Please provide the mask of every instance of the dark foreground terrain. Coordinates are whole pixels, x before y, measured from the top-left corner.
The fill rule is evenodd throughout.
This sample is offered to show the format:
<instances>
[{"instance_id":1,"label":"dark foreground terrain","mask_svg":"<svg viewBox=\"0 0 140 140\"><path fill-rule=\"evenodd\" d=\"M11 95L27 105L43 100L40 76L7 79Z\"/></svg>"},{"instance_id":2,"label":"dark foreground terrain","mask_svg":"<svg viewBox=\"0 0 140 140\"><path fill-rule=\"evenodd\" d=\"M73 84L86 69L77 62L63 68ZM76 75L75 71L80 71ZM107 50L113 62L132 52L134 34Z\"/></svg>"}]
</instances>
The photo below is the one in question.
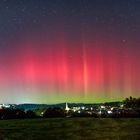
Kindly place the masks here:
<instances>
[{"instance_id":1,"label":"dark foreground terrain","mask_svg":"<svg viewBox=\"0 0 140 140\"><path fill-rule=\"evenodd\" d=\"M140 119L136 118L110 119L112 118L96 118L98 119L92 118L49 118L47 119L35 119L15 120L0 120L0 140L140 140Z\"/></svg>"}]
</instances>

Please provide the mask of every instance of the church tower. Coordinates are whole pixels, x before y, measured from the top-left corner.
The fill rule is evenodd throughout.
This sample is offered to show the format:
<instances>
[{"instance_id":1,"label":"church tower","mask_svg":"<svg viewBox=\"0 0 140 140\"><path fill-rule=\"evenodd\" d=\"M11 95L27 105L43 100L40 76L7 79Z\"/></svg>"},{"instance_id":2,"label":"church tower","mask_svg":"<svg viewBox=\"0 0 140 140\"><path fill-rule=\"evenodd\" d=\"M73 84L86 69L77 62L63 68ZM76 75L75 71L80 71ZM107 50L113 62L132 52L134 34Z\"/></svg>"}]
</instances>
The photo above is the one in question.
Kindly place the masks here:
<instances>
[{"instance_id":1,"label":"church tower","mask_svg":"<svg viewBox=\"0 0 140 140\"><path fill-rule=\"evenodd\" d=\"M71 109L69 108L67 102L65 108L66 112L67 112Z\"/></svg>"}]
</instances>

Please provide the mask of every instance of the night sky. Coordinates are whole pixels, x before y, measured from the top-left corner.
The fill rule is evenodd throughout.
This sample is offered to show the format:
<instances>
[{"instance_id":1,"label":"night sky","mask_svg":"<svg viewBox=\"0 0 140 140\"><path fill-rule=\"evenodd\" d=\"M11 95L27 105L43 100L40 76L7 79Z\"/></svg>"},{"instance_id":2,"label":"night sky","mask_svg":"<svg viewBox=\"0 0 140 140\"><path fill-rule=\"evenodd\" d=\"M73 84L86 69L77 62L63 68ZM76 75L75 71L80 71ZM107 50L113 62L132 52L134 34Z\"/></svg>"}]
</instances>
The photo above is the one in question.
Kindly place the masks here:
<instances>
[{"instance_id":1,"label":"night sky","mask_svg":"<svg viewBox=\"0 0 140 140\"><path fill-rule=\"evenodd\" d=\"M140 0L0 0L0 102L5 103L48 103L71 102L78 102L89 103L111 101L118 101L130 96L139 97L140 95Z\"/></svg>"}]
</instances>

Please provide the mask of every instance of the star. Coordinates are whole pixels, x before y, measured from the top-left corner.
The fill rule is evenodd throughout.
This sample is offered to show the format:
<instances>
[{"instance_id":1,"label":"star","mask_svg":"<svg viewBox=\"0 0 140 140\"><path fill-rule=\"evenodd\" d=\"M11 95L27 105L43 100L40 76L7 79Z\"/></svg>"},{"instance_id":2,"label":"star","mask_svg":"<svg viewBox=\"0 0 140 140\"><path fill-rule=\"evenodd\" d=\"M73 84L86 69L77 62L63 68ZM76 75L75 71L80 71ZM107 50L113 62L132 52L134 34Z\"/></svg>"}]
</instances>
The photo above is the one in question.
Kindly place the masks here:
<instances>
[{"instance_id":1,"label":"star","mask_svg":"<svg viewBox=\"0 0 140 140\"><path fill-rule=\"evenodd\" d=\"M124 43L126 43L126 40L124 39L121 41Z\"/></svg>"},{"instance_id":2,"label":"star","mask_svg":"<svg viewBox=\"0 0 140 140\"><path fill-rule=\"evenodd\" d=\"M21 11L24 12L25 12L26 8L22 8Z\"/></svg>"},{"instance_id":3,"label":"star","mask_svg":"<svg viewBox=\"0 0 140 140\"><path fill-rule=\"evenodd\" d=\"M9 10L9 6L6 6L6 9Z\"/></svg>"}]
</instances>

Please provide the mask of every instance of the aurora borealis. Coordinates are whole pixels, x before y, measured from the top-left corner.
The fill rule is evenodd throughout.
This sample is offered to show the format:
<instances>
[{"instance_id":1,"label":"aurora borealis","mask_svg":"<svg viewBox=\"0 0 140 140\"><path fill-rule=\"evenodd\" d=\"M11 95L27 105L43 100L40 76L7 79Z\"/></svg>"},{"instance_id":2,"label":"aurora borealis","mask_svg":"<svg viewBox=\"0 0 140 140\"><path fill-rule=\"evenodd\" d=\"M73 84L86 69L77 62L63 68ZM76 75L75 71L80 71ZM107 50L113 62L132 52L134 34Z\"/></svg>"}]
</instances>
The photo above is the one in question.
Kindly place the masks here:
<instances>
[{"instance_id":1,"label":"aurora borealis","mask_svg":"<svg viewBox=\"0 0 140 140\"><path fill-rule=\"evenodd\" d=\"M116 101L124 99L125 97L132 96L136 97L140 96L140 12L140 0L54 0L1 0L0 3L0 102L7 103L49 103L72 102L80 102L87 103L111 101Z\"/></svg>"}]
</instances>

